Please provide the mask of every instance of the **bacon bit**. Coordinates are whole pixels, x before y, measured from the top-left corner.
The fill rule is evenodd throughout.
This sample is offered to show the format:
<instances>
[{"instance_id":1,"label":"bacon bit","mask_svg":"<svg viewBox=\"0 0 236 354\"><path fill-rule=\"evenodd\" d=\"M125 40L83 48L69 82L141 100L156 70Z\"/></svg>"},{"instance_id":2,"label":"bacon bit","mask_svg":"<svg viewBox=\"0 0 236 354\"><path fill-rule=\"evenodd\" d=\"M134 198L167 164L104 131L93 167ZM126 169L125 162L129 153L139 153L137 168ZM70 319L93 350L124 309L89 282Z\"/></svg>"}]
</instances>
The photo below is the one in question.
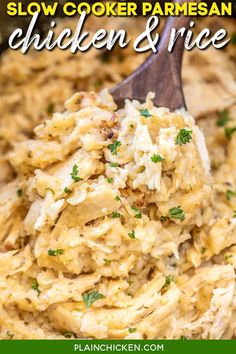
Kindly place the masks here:
<instances>
[{"instance_id":1,"label":"bacon bit","mask_svg":"<svg viewBox=\"0 0 236 354\"><path fill-rule=\"evenodd\" d=\"M109 132L108 130L107 137L109 139L111 139L112 138L114 134L112 130L110 130Z\"/></svg>"},{"instance_id":2,"label":"bacon bit","mask_svg":"<svg viewBox=\"0 0 236 354\"><path fill-rule=\"evenodd\" d=\"M114 138L116 136L117 138L117 133L112 130L113 129L106 128L102 128L102 135L105 140L110 140Z\"/></svg>"},{"instance_id":3,"label":"bacon bit","mask_svg":"<svg viewBox=\"0 0 236 354\"><path fill-rule=\"evenodd\" d=\"M226 181L226 182L223 183L228 186L232 186L232 184L231 183Z\"/></svg>"}]
</instances>

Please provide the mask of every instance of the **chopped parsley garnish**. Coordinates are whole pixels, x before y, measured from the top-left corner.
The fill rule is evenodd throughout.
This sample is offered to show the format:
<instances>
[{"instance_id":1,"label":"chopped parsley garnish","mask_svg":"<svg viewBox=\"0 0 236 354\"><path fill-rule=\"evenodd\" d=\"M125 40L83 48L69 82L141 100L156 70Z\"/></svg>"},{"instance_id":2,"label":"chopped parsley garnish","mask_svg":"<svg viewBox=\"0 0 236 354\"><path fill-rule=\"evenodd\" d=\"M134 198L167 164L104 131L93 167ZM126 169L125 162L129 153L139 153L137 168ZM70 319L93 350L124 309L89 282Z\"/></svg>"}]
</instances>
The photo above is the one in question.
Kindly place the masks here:
<instances>
[{"instance_id":1,"label":"chopped parsley garnish","mask_svg":"<svg viewBox=\"0 0 236 354\"><path fill-rule=\"evenodd\" d=\"M226 138L230 140L232 137L233 133L235 133L236 131L236 127L228 128L229 127L225 128L225 134Z\"/></svg>"},{"instance_id":2,"label":"chopped parsley garnish","mask_svg":"<svg viewBox=\"0 0 236 354\"><path fill-rule=\"evenodd\" d=\"M234 210L233 213L233 218L236 218L236 210Z\"/></svg>"},{"instance_id":3,"label":"chopped parsley garnish","mask_svg":"<svg viewBox=\"0 0 236 354\"><path fill-rule=\"evenodd\" d=\"M146 117L144 118L152 117L152 116L148 110L149 109L142 109L140 112L141 116Z\"/></svg>"},{"instance_id":4,"label":"chopped parsley garnish","mask_svg":"<svg viewBox=\"0 0 236 354\"><path fill-rule=\"evenodd\" d=\"M23 190L22 189L18 189L17 191L17 195L19 198L23 196Z\"/></svg>"},{"instance_id":5,"label":"chopped parsley garnish","mask_svg":"<svg viewBox=\"0 0 236 354\"><path fill-rule=\"evenodd\" d=\"M120 145L121 147L121 142L117 140L117 142L116 140L113 144L109 144L108 147L108 149L111 151L112 155L117 155L117 149Z\"/></svg>"},{"instance_id":6,"label":"chopped parsley garnish","mask_svg":"<svg viewBox=\"0 0 236 354\"><path fill-rule=\"evenodd\" d=\"M174 282L174 277L171 275L169 275L165 277L165 282L164 287L169 286L170 285L173 280Z\"/></svg>"},{"instance_id":7,"label":"chopped parsley garnish","mask_svg":"<svg viewBox=\"0 0 236 354\"><path fill-rule=\"evenodd\" d=\"M10 341L15 335L8 330L7 329L6 334L9 338Z\"/></svg>"},{"instance_id":8,"label":"chopped parsley garnish","mask_svg":"<svg viewBox=\"0 0 236 354\"><path fill-rule=\"evenodd\" d=\"M54 103L49 103L47 109L47 113L50 115L52 115L54 111L55 106Z\"/></svg>"},{"instance_id":9,"label":"chopped parsley garnish","mask_svg":"<svg viewBox=\"0 0 236 354\"><path fill-rule=\"evenodd\" d=\"M63 334L65 338L70 338L75 337L76 339L76 334L73 332L67 332L63 333Z\"/></svg>"},{"instance_id":10,"label":"chopped parsley garnish","mask_svg":"<svg viewBox=\"0 0 236 354\"><path fill-rule=\"evenodd\" d=\"M181 335L180 340L188 340L186 336L182 336Z\"/></svg>"},{"instance_id":11,"label":"chopped parsley garnish","mask_svg":"<svg viewBox=\"0 0 236 354\"><path fill-rule=\"evenodd\" d=\"M98 79L94 81L94 84L96 88L100 88L102 85L102 80Z\"/></svg>"},{"instance_id":12,"label":"chopped parsley garnish","mask_svg":"<svg viewBox=\"0 0 236 354\"><path fill-rule=\"evenodd\" d=\"M117 201L121 201L121 198L118 196L116 196L115 199Z\"/></svg>"},{"instance_id":13,"label":"chopped parsley garnish","mask_svg":"<svg viewBox=\"0 0 236 354\"><path fill-rule=\"evenodd\" d=\"M134 127L133 123L132 125L131 123L129 127L133 129Z\"/></svg>"},{"instance_id":14,"label":"chopped parsley garnish","mask_svg":"<svg viewBox=\"0 0 236 354\"><path fill-rule=\"evenodd\" d=\"M110 177L105 180L109 183L113 183L114 179L111 177Z\"/></svg>"},{"instance_id":15,"label":"chopped parsley garnish","mask_svg":"<svg viewBox=\"0 0 236 354\"><path fill-rule=\"evenodd\" d=\"M44 190L49 191L54 195L55 194L54 190L50 188L47 188Z\"/></svg>"},{"instance_id":16,"label":"chopped parsley garnish","mask_svg":"<svg viewBox=\"0 0 236 354\"><path fill-rule=\"evenodd\" d=\"M104 295L96 291L95 291L88 293L84 293L82 296L82 297L87 309L91 307L92 304L96 301L100 299L103 299L104 297Z\"/></svg>"},{"instance_id":17,"label":"chopped parsley garnish","mask_svg":"<svg viewBox=\"0 0 236 354\"><path fill-rule=\"evenodd\" d=\"M115 219L116 218L120 218L121 214L118 212L114 211L112 214L112 218Z\"/></svg>"},{"instance_id":18,"label":"chopped parsley garnish","mask_svg":"<svg viewBox=\"0 0 236 354\"><path fill-rule=\"evenodd\" d=\"M66 187L64 190L65 193L67 194L71 194L72 193L72 189L71 191L70 189Z\"/></svg>"},{"instance_id":19,"label":"chopped parsley garnish","mask_svg":"<svg viewBox=\"0 0 236 354\"><path fill-rule=\"evenodd\" d=\"M235 192L231 190L227 190L226 193L226 198L229 202L235 195L236 197L236 192Z\"/></svg>"},{"instance_id":20,"label":"chopped parsley garnish","mask_svg":"<svg viewBox=\"0 0 236 354\"><path fill-rule=\"evenodd\" d=\"M135 216L134 217L138 219L142 218L142 215L139 209L134 206L132 206L131 209L135 211Z\"/></svg>"},{"instance_id":21,"label":"chopped parsley garnish","mask_svg":"<svg viewBox=\"0 0 236 354\"><path fill-rule=\"evenodd\" d=\"M154 162L155 163L164 161L166 159L163 158L159 155L154 154L151 158L152 162Z\"/></svg>"},{"instance_id":22,"label":"chopped parsley garnish","mask_svg":"<svg viewBox=\"0 0 236 354\"><path fill-rule=\"evenodd\" d=\"M203 247L201 247L201 253L204 254L206 252L207 248Z\"/></svg>"},{"instance_id":23,"label":"chopped parsley garnish","mask_svg":"<svg viewBox=\"0 0 236 354\"><path fill-rule=\"evenodd\" d=\"M75 164L73 167L71 175L71 178L75 181L73 182L78 182L84 180L78 176L78 166Z\"/></svg>"},{"instance_id":24,"label":"chopped parsley garnish","mask_svg":"<svg viewBox=\"0 0 236 354\"><path fill-rule=\"evenodd\" d=\"M224 110L221 112L220 113L220 117L217 121L217 126L222 127L229 121L229 115L228 110L224 109L226 110Z\"/></svg>"},{"instance_id":25,"label":"chopped parsley garnish","mask_svg":"<svg viewBox=\"0 0 236 354\"><path fill-rule=\"evenodd\" d=\"M233 257L233 255L231 254L226 254L225 253L224 258L227 260Z\"/></svg>"},{"instance_id":26,"label":"chopped parsley garnish","mask_svg":"<svg viewBox=\"0 0 236 354\"><path fill-rule=\"evenodd\" d=\"M112 260L110 260L105 258L103 259L105 266L106 264L106 266L111 264Z\"/></svg>"},{"instance_id":27,"label":"chopped parsley garnish","mask_svg":"<svg viewBox=\"0 0 236 354\"><path fill-rule=\"evenodd\" d=\"M160 222L164 222L170 219L169 218L168 216L163 216L165 215L161 216L160 220L162 221Z\"/></svg>"},{"instance_id":28,"label":"chopped parsley garnish","mask_svg":"<svg viewBox=\"0 0 236 354\"><path fill-rule=\"evenodd\" d=\"M190 142L192 138L191 133L192 135L192 131L184 129L180 129L180 130L175 140L175 144L177 145L181 145L186 144Z\"/></svg>"},{"instance_id":29,"label":"chopped parsley garnish","mask_svg":"<svg viewBox=\"0 0 236 354\"><path fill-rule=\"evenodd\" d=\"M234 32L233 34L232 32L231 38L231 42L232 44L236 45L236 32Z\"/></svg>"},{"instance_id":30,"label":"chopped parsley garnish","mask_svg":"<svg viewBox=\"0 0 236 354\"><path fill-rule=\"evenodd\" d=\"M169 211L169 217L172 219L178 219L182 221L185 219L185 215L183 211L180 206L176 206L178 207L171 208Z\"/></svg>"},{"instance_id":31,"label":"chopped parsley garnish","mask_svg":"<svg viewBox=\"0 0 236 354\"><path fill-rule=\"evenodd\" d=\"M137 329L135 328L130 328L128 329L129 333L133 333L136 332Z\"/></svg>"},{"instance_id":32,"label":"chopped parsley garnish","mask_svg":"<svg viewBox=\"0 0 236 354\"><path fill-rule=\"evenodd\" d=\"M37 279L35 279L32 281L31 288L37 292L38 296L40 295L41 291L39 289L39 285Z\"/></svg>"},{"instance_id":33,"label":"chopped parsley garnish","mask_svg":"<svg viewBox=\"0 0 236 354\"><path fill-rule=\"evenodd\" d=\"M135 232L133 229L132 232L129 232L128 235L131 239L135 239L136 238L135 233Z\"/></svg>"},{"instance_id":34,"label":"chopped parsley garnish","mask_svg":"<svg viewBox=\"0 0 236 354\"><path fill-rule=\"evenodd\" d=\"M56 250L52 249L49 249L48 251L48 255L51 256L55 257L60 255L64 254L64 250L62 249L54 249Z\"/></svg>"},{"instance_id":35,"label":"chopped parsley garnish","mask_svg":"<svg viewBox=\"0 0 236 354\"><path fill-rule=\"evenodd\" d=\"M119 164L117 163L110 163L110 165L109 163L110 167L119 167Z\"/></svg>"}]
</instances>

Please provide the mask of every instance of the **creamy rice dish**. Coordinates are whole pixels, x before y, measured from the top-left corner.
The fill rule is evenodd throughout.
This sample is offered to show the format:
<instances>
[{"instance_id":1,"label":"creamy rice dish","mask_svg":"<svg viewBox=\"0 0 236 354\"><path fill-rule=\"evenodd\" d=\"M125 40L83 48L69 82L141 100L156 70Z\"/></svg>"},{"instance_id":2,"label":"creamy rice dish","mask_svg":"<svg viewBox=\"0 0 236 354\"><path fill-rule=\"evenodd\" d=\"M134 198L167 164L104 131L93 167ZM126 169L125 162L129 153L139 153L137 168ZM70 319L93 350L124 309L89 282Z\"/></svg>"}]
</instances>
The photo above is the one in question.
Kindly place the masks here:
<instances>
[{"instance_id":1,"label":"creamy rice dish","mask_svg":"<svg viewBox=\"0 0 236 354\"><path fill-rule=\"evenodd\" d=\"M0 241L0 339L61 339L65 338L120 339L236 339L236 292L235 287L236 245L236 72L235 65L236 49L233 43L223 51L210 50L186 52L183 69L184 86L189 112L182 110L171 112L166 107L154 107L151 92L144 103L127 100L123 108L118 110L107 89L134 70L145 58L127 49L110 55L94 51L74 56L65 52L45 53L30 53L26 56L7 51L3 56L0 71L0 138ZM234 21L224 19L224 26L233 34ZM204 20L201 26L214 25ZM96 22L89 25L95 30Z\"/></svg>"}]
</instances>

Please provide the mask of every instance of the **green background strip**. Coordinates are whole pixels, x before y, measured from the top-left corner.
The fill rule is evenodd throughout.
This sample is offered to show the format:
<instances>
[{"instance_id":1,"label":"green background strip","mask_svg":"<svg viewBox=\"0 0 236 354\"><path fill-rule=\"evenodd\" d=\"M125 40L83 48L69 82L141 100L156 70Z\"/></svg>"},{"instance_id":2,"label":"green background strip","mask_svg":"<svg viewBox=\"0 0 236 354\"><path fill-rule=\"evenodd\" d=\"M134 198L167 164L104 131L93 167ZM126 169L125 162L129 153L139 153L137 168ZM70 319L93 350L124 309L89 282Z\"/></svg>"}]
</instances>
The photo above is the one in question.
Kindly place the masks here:
<instances>
[{"instance_id":1,"label":"green background strip","mask_svg":"<svg viewBox=\"0 0 236 354\"><path fill-rule=\"evenodd\" d=\"M59 354L80 353L151 353L186 354L211 354L220 353L225 354L236 353L236 340L217 340L206 341L178 340L157 340L153 341L137 340L125 340L121 341L117 340L54 340L34 340L30 341L18 340L2 340L0 343L0 353L3 354L38 354L55 353Z\"/></svg>"}]
</instances>

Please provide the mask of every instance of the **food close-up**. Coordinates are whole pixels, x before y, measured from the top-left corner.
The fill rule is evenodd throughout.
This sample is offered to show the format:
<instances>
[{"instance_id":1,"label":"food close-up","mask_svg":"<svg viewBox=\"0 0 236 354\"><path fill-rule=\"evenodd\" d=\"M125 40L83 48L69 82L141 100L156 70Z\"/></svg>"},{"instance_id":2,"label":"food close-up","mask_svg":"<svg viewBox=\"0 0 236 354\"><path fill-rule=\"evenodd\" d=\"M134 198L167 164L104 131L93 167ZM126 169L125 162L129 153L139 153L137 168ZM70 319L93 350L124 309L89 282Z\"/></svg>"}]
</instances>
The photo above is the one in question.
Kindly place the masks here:
<instances>
[{"instance_id":1,"label":"food close-up","mask_svg":"<svg viewBox=\"0 0 236 354\"><path fill-rule=\"evenodd\" d=\"M111 51L92 49L86 52L73 54L56 48L52 52L31 50L25 55L18 51L4 50L1 55L0 70L0 327L0 339L236 339L236 64L235 18L207 18L199 19L195 32L207 27L212 29L225 27L232 38L229 44L219 51L213 48L201 51L196 48L184 52L182 67L183 89L187 107L174 110L156 104L155 92L150 90L143 101L127 97L119 108L110 91L144 62L149 53L137 53L131 48L116 48ZM93 33L99 28L122 28L124 21L133 38L146 26L145 18L104 18L88 18L87 27ZM58 20L58 30L66 25L76 28L78 17ZM159 87L166 86L160 79Z\"/></svg>"}]
</instances>

